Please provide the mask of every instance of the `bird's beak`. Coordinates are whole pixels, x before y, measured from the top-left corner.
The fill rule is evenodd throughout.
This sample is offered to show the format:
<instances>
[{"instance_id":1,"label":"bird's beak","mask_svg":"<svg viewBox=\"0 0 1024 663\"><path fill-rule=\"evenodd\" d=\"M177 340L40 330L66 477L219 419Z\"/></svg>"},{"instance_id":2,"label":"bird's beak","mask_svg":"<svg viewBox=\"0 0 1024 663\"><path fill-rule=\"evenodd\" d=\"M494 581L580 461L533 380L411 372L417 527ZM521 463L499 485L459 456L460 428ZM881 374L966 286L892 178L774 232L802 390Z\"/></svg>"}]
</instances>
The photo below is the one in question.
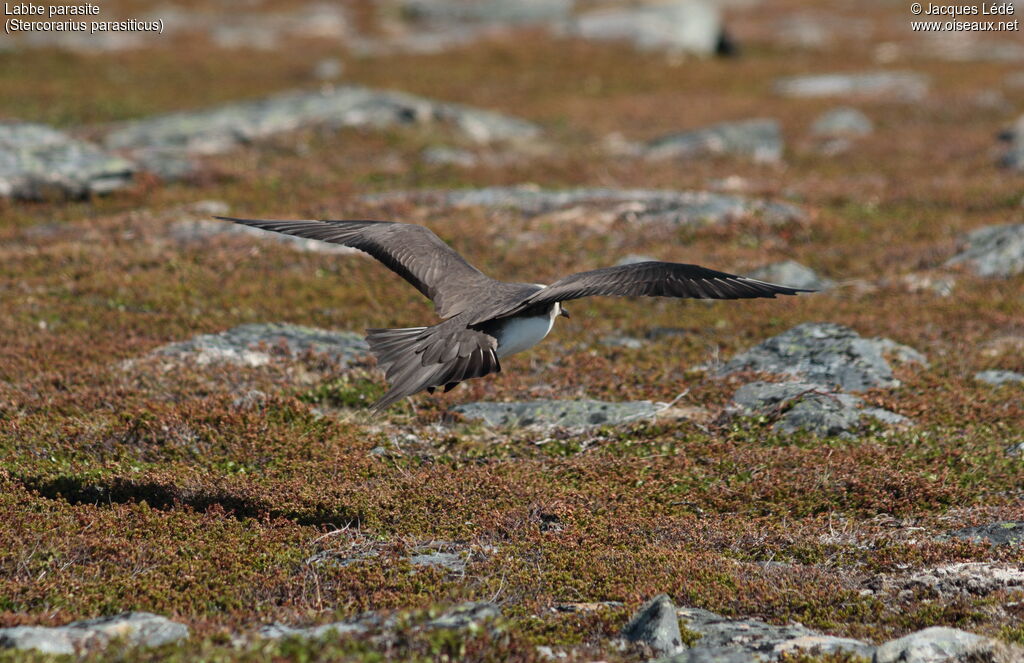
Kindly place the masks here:
<instances>
[{"instance_id":1,"label":"bird's beak","mask_svg":"<svg viewBox=\"0 0 1024 663\"><path fill-rule=\"evenodd\" d=\"M566 317L567 319L571 317L569 313L564 307L560 307L560 311L559 315L563 317Z\"/></svg>"}]
</instances>

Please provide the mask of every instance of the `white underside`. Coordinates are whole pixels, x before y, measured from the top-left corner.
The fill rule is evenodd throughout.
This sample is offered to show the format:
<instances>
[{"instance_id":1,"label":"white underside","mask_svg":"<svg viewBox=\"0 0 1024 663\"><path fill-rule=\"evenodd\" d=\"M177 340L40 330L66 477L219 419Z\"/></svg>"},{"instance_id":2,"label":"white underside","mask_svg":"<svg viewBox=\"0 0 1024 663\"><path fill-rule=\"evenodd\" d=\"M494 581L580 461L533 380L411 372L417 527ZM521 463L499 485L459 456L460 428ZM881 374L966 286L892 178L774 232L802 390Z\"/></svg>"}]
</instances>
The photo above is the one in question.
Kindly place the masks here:
<instances>
[{"instance_id":1,"label":"white underside","mask_svg":"<svg viewBox=\"0 0 1024 663\"><path fill-rule=\"evenodd\" d=\"M529 349L545 338L553 326L555 315L549 316L522 318L513 318L503 327L496 351L496 355L500 358Z\"/></svg>"}]
</instances>

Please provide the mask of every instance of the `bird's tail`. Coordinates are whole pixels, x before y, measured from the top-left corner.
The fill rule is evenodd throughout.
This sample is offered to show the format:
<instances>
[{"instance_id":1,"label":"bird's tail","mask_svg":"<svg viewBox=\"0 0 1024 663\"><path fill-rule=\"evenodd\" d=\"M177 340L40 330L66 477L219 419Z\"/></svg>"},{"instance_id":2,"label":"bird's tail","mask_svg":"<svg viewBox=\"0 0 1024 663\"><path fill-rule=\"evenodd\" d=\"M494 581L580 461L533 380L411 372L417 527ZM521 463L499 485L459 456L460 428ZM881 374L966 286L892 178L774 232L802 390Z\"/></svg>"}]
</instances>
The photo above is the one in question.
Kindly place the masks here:
<instances>
[{"instance_id":1,"label":"bird's tail","mask_svg":"<svg viewBox=\"0 0 1024 663\"><path fill-rule=\"evenodd\" d=\"M411 328L377 329L368 329L366 339L372 352L377 358L379 367L390 381L394 376L396 364L404 357L408 363L408 356L415 353L418 345L422 340L423 333L429 327L415 327ZM379 412L393 403L408 395L402 385L395 384L382 398L369 407L375 413Z\"/></svg>"}]
</instances>

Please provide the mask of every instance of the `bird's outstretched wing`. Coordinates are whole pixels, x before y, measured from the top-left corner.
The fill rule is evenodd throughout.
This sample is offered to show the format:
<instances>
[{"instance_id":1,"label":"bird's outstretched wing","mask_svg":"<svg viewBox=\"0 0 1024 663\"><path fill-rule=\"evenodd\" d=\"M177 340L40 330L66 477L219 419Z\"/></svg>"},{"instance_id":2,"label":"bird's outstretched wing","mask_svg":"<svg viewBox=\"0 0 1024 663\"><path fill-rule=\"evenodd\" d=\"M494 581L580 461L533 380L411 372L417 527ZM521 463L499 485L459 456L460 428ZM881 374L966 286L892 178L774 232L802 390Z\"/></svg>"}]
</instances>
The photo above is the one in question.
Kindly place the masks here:
<instances>
[{"instance_id":1,"label":"bird's outstretched wing","mask_svg":"<svg viewBox=\"0 0 1024 663\"><path fill-rule=\"evenodd\" d=\"M435 303L437 314L444 319L461 312L461 303L467 301L465 294L477 291L492 280L473 266L426 227L412 224L364 220L258 220L227 217L217 218L260 229L347 246L366 252L406 280Z\"/></svg>"},{"instance_id":2,"label":"bird's outstretched wing","mask_svg":"<svg viewBox=\"0 0 1024 663\"><path fill-rule=\"evenodd\" d=\"M708 299L774 298L778 294L791 295L812 290L782 286L689 264L650 261L581 272L567 276L539 290L515 310L538 304L548 304L591 296L651 296Z\"/></svg>"}]
</instances>

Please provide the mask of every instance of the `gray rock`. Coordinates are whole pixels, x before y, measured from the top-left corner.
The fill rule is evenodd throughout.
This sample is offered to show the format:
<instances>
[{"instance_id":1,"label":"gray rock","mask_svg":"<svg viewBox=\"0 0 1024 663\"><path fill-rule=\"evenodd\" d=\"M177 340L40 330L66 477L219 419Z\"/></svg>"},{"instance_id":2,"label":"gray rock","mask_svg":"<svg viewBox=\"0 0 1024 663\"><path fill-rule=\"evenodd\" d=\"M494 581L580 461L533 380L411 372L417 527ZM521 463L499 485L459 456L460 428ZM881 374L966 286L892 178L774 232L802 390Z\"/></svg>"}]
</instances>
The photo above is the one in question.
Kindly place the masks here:
<instances>
[{"instance_id":1,"label":"gray rock","mask_svg":"<svg viewBox=\"0 0 1024 663\"><path fill-rule=\"evenodd\" d=\"M823 437L832 436L849 437L863 425L864 417L870 416L889 424L907 425L912 422L905 417L880 408L865 408L861 399L851 395L829 391L819 385L803 382L791 382L777 383L755 382L743 386L734 394L731 410L736 413L749 414L779 415L772 429L788 434L804 430Z\"/></svg>"},{"instance_id":2,"label":"gray rock","mask_svg":"<svg viewBox=\"0 0 1024 663\"><path fill-rule=\"evenodd\" d=\"M202 242L214 237L228 235L255 237L261 240L286 245L298 251L342 255L366 255L356 249L323 241L282 234L220 220L208 219L186 219L172 224L169 229L169 236L178 241L189 243Z\"/></svg>"},{"instance_id":3,"label":"gray rock","mask_svg":"<svg viewBox=\"0 0 1024 663\"><path fill-rule=\"evenodd\" d=\"M710 127L663 136L648 143L644 149L644 155L651 159L694 159L714 155L734 155L747 157L756 162L773 163L781 162L784 146L779 123L772 119L753 119L742 121L722 123Z\"/></svg>"},{"instance_id":4,"label":"gray rock","mask_svg":"<svg viewBox=\"0 0 1024 663\"><path fill-rule=\"evenodd\" d=\"M464 168L470 168L478 165L478 158L474 153L467 150L439 146L427 148L422 152L421 156L422 162L432 165L447 165L456 166Z\"/></svg>"},{"instance_id":5,"label":"gray rock","mask_svg":"<svg viewBox=\"0 0 1024 663\"><path fill-rule=\"evenodd\" d=\"M876 387L892 387L900 384L893 376L892 369L884 355L889 352L900 361L927 365L924 356L910 347L898 344L888 339L865 339L848 327L831 323L805 323L767 340L730 360L718 373L724 375L746 370L795 376L806 382L827 387L838 386L847 391L860 391Z\"/></svg>"},{"instance_id":6,"label":"gray rock","mask_svg":"<svg viewBox=\"0 0 1024 663\"><path fill-rule=\"evenodd\" d=\"M452 125L472 139L482 142L536 138L541 133L537 125L501 114L397 92L374 90L356 86L345 86L314 92L296 92L277 95L253 101L230 104L204 111L174 113L125 123L112 129L105 139L106 147L114 149L147 149L180 150L196 154L219 154L257 140L307 127L338 129L345 127L368 127L383 128L401 125L439 123Z\"/></svg>"},{"instance_id":7,"label":"gray rock","mask_svg":"<svg viewBox=\"0 0 1024 663\"><path fill-rule=\"evenodd\" d=\"M54 198L76 199L110 192L124 187L131 183L136 166L126 159L109 154L90 143L78 140L45 125L19 122L0 122L0 196L25 200L38 200Z\"/></svg>"},{"instance_id":8,"label":"gray rock","mask_svg":"<svg viewBox=\"0 0 1024 663\"><path fill-rule=\"evenodd\" d=\"M648 645L657 655L665 656L677 653L683 649L683 645L676 608L671 599L665 594L660 594L646 602L623 629L622 636L626 641Z\"/></svg>"},{"instance_id":9,"label":"gray rock","mask_svg":"<svg viewBox=\"0 0 1024 663\"><path fill-rule=\"evenodd\" d=\"M476 402L456 406L452 411L463 415L466 419L480 421L490 427L550 427L583 428L618 424L641 419L651 419L659 410L658 405L649 401L607 402L592 400L560 401L555 400L538 400L534 401L501 403L493 402Z\"/></svg>"},{"instance_id":10,"label":"gray rock","mask_svg":"<svg viewBox=\"0 0 1024 663\"><path fill-rule=\"evenodd\" d=\"M417 554L409 557L407 561L416 566L424 566L444 569L458 573L463 573L466 568L466 561L460 554L456 553L438 551L434 552Z\"/></svg>"},{"instance_id":11,"label":"gray rock","mask_svg":"<svg viewBox=\"0 0 1024 663\"><path fill-rule=\"evenodd\" d=\"M598 209L610 208L618 217L642 223L703 226L719 224L754 217L770 223L782 223L804 220L803 210L791 205L710 192L634 189L581 188L561 190L545 190L534 186L522 185L473 189L396 191L364 196L362 201L373 204L385 204L405 202L423 206L450 208L481 207L516 211L527 216L533 216L577 206Z\"/></svg>"},{"instance_id":12,"label":"gray rock","mask_svg":"<svg viewBox=\"0 0 1024 663\"><path fill-rule=\"evenodd\" d=\"M601 339L602 344L609 347L616 347L628 349L640 349L645 345L643 340L632 337L615 335L613 336L607 336Z\"/></svg>"},{"instance_id":13,"label":"gray rock","mask_svg":"<svg viewBox=\"0 0 1024 663\"><path fill-rule=\"evenodd\" d=\"M342 366L348 365L353 359L368 352L368 346L361 336L352 332L336 332L295 325L279 323L251 323L241 325L221 333L201 335L186 341L169 344L153 351L153 355L192 360L199 364L224 363L253 367L267 364L272 360L275 348L283 350L291 356L297 356L306 352L321 354Z\"/></svg>"},{"instance_id":14,"label":"gray rock","mask_svg":"<svg viewBox=\"0 0 1024 663\"><path fill-rule=\"evenodd\" d=\"M997 385L1020 383L1024 383L1024 374L1011 371L1001 370L990 370L977 373L974 377L976 380L993 385Z\"/></svg>"},{"instance_id":15,"label":"gray rock","mask_svg":"<svg viewBox=\"0 0 1024 663\"><path fill-rule=\"evenodd\" d=\"M1009 224L983 227L970 232L966 239L967 248L946 262L947 267L966 263L977 274L984 277L1009 277L1024 273L1024 224Z\"/></svg>"},{"instance_id":16,"label":"gray rock","mask_svg":"<svg viewBox=\"0 0 1024 663\"><path fill-rule=\"evenodd\" d=\"M975 527L970 527L950 532L949 536L976 542L987 542L993 545L1024 545L1024 522L999 522Z\"/></svg>"},{"instance_id":17,"label":"gray rock","mask_svg":"<svg viewBox=\"0 0 1024 663\"><path fill-rule=\"evenodd\" d=\"M401 10L405 18L415 21L444 24L457 23L472 23L514 25L522 25L557 22L566 19L573 8L574 0L403 0Z\"/></svg>"},{"instance_id":18,"label":"gray rock","mask_svg":"<svg viewBox=\"0 0 1024 663\"><path fill-rule=\"evenodd\" d=\"M756 269L748 274L749 277L791 287L818 290L826 290L835 286L835 282L819 275L812 269L792 260L787 260L766 265Z\"/></svg>"},{"instance_id":19,"label":"gray rock","mask_svg":"<svg viewBox=\"0 0 1024 663\"><path fill-rule=\"evenodd\" d=\"M946 598L957 596L985 596L998 591L1017 591L1024 590L1024 565L988 562L971 562L969 563L955 563L916 571L909 574L896 576L883 576L873 579L868 585L875 591L881 590L890 592L908 590L925 590Z\"/></svg>"},{"instance_id":20,"label":"gray rock","mask_svg":"<svg viewBox=\"0 0 1024 663\"><path fill-rule=\"evenodd\" d=\"M103 649L116 638L134 647L154 647L187 639L189 635L189 627L160 616L143 612L129 612L118 615L74 622L62 627L16 627L0 629L0 649L34 650L50 654L74 654L82 651Z\"/></svg>"},{"instance_id":21,"label":"gray rock","mask_svg":"<svg viewBox=\"0 0 1024 663\"><path fill-rule=\"evenodd\" d=\"M732 620L697 608L682 608L677 611L688 630L698 633L702 636L691 648L673 657L660 659L658 663L747 663L776 660L784 653L806 652L812 654L822 654L846 652L863 657L871 657L874 648L869 644L856 640L819 634L801 625L776 626L755 620Z\"/></svg>"},{"instance_id":22,"label":"gray rock","mask_svg":"<svg viewBox=\"0 0 1024 663\"><path fill-rule=\"evenodd\" d=\"M602 41L627 41L639 50L661 50L706 56L714 54L719 51L725 39L720 11L715 3L704 0L676 0L657 4L643 5L635 7L598 9L581 14L566 27L567 34L589 40Z\"/></svg>"},{"instance_id":23,"label":"gray rock","mask_svg":"<svg viewBox=\"0 0 1024 663\"><path fill-rule=\"evenodd\" d=\"M956 629L945 627L931 627L885 643L878 646L873 659L873 663L948 663L965 660L966 655L991 647L988 638Z\"/></svg>"},{"instance_id":24,"label":"gray rock","mask_svg":"<svg viewBox=\"0 0 1024 663\"><path fill-rule=\"evenodd\" d=\"M870 135L874 129L872 121L862 112L858 109L846 107L840 107L829 111L818 117L811 126L811 133L816 136L823 137L856 137Z\"/></svg>"},{"instance_id":25,"label":"gray rock","mask_svg":"<svg viewBox=\"0 0 1024 663\"><path fill-rule=\"evenodd\" d=\"M926 96L929 88L929 80L926 76L912 72L900 71L880 71L867 73L804 75L789 77L778 80L775 85L775 92L785 96L806 98L840 96L861 96L882 97L894 100L907 101L920 100Z\"/></svg>"},{"instance_id":26,"label":"gray rock","mask_svg":"<svg viewBox=\"0 0 1024 663\"><path fill-rule=\"evenodd\" d=\"M386 619L375 613L365 613L356 617L336 622L310 627L295 627L277 622L261 627L258 632L260 637L268 639L294 638L307 639L320 639L330 636L358 635L383 628L388 628L394 625L393 619Z\"/></svg>"},{"instance_id":27,"label":"gray rock","mask_svg":"<svg viewBox=\"0 0 1024 663\"><path fill-rule=\"evenodd\" d=\"M498 605L488 602L469 602L452 607L440 616L426 623L425 628L434 629L460 630L465 629L476 630L485 622L494 620L501 616L501 610Z\"/></svg>"}]
</instances>

